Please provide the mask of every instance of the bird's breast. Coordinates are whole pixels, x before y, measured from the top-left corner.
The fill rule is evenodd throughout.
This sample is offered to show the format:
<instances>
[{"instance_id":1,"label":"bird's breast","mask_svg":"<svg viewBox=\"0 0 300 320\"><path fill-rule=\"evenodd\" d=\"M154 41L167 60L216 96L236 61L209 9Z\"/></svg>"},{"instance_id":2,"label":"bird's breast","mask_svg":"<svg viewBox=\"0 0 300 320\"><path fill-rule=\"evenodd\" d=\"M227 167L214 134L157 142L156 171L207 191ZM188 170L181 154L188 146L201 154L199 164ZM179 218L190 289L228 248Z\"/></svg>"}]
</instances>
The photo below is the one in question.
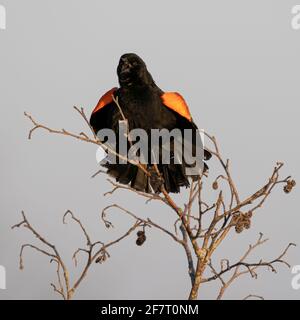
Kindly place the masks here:
<instances>
[{"instance_id":1,"label":"bird's breast","mask_svg":"<svg viewBox=\"0 0 300 320\"><path fill-rule=\"evenodd\" d=\"M157 128L164 128L165 126L164 120L166 116L164 113L164 107L160 98L159 94L150 90L129 90L124 92L120 91L119 100L120 106L126 118L128 119L130 128L131 129L141 128L147 130Z\"/></svg>"}]
</instances>

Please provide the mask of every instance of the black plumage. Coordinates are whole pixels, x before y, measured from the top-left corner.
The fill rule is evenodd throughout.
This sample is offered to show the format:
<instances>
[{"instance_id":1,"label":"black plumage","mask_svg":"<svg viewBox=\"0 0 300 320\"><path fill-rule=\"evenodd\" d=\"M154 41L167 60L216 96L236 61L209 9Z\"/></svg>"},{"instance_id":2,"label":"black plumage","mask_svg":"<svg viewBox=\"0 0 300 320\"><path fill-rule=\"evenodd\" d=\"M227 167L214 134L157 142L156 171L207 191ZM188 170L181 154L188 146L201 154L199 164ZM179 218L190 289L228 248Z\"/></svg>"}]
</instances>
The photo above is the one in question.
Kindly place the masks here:
<instances>
[{"instance_id":1,"label":"black plumage","mask_svg":"<svg viewBox=\"0 0 300 320\"><path fill-rule=\"evenodd\" d=\"M192 120L188 120L177 112L165 106L162 99L163 91L156 85L143 60L135 54L132 53L121 56L117 71L120 87L112 94L117 98L125 117L128 121L129 129L143 128L147 133L150 138L150 129L166 129L170 130L177 128L181 130L186 129L191 129L197 134L197 127ZM106 163L105 166L109 175L113 176L119 183L129 184L135 189L147 192L159 192L162 182L167 192L179 192L182 186L189 187L189 182L184 169L185 164L157 164L163 180L163 182L158 177L156 172L151 164L147 164L147 170L152 173L150 178L138 167L129 163L127 164L114 164ZM101 129L106 128L112 129L118 134L119 122L123 118L118 107L114 101L110 101L106 106L99 111L92 113L90 123L96 133ZM211 155L208 151L205 151L205 158L209 159ZM192 176L196 180L199 176ZM151 150L148 151L150 156Z\"/></svg>"}]
</instances>

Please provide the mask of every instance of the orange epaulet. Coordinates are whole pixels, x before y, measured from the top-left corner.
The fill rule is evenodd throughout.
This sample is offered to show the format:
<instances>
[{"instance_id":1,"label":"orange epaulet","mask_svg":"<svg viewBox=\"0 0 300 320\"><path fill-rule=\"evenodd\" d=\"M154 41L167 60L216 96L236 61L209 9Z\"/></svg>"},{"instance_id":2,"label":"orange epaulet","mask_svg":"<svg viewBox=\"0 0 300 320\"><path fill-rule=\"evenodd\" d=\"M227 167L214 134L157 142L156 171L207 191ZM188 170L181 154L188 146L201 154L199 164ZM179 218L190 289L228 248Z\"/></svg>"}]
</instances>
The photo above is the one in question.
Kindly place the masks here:
<instances>
[{"instance_id":1,"label":"orange epaulet","mask_svg":"<svg viewBox=\"0 0 300 320\"><path fill-rule=\"evenodd\" d=\"M92 113L93 114L97 112L107 105L113 101L113 96L114 92L118 90L118 89L119 88L115 87L105 93L100 99L98 103L94 109Z\"/></svg>"},{"instance_id":2,"label":"orange epaulet","mask_svg":"<svg viewBox=\"0 0 300 320\"><path fill-rule=\"evenodd\" d=\"M161 97L164 105L171 109L189 121L193 121L187 104L184 99L179 93L175 92L165 92Z\"/></svg>"}]
</instances>

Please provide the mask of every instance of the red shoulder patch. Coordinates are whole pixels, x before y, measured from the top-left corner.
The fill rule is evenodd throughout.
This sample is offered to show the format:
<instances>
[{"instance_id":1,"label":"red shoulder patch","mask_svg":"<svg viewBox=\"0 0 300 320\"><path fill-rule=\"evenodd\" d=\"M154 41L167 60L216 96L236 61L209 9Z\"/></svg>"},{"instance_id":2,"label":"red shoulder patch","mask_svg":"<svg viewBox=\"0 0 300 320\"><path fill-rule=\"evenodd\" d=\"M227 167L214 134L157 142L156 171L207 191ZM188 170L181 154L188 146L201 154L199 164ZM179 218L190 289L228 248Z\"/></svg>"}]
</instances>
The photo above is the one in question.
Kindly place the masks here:
<instances>
[{"instance_id":1,"label":"red shoulder patch","mask_svg":"<svg viewBox=\"0 0 300 320\"><path fill-rule=\"evenodd\" d=\"M115 91L119 88L115 87L105 93L100 99L98 103L94 109L92 113L93 114L97 112L107 105L113 101L113 97L112 97Z\"/></svg>"},{"instance_id":2,"label":"red shoulder patch","mask_svg":"<svg viewBox=\"0 0 300 320\"><path fill-rule=\"evenodd\" d=\"M165 92L161 97L164 105L171 109L189 121L193 121L187 104L184 99L179 93L175 92Z\"/></svg>"}]
</instances>

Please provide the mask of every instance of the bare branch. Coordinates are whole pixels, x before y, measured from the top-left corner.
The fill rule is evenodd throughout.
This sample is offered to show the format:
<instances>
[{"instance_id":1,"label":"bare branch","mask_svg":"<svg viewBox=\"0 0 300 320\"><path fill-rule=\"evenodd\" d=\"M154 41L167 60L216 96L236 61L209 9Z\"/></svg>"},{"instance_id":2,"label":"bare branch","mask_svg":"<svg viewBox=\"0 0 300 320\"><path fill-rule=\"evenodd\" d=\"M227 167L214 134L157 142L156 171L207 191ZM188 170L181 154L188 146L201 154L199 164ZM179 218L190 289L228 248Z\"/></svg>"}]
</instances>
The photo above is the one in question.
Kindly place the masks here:
<instances>
[{"instance_id":1,"label":"bare branch","mask_svg":"<svg viewBox=\"0 0 300 320\"><path fill-rule=\"evenodd\" d=\"M113 188L103 196L111 195L120 190L125 190L147 199L146 203L153 200L159 200L164 205L168 206L176 214L174 226L175 234L151 219L144 219L117 204L110 205L102 210L101 218L107 228L114 226L106 217L109 210L114 208L133 219L134 223L125 233L118 238L106 244L100 241L92 242L90 237L80 220L68 209L63 218L64 223L68 215L79 225L86 239L86 248L77 248L72 257L77 267L77 255L82 252L86 254L86 261L79 276L71 287L69 280L69 273L55 246L39 234L30 224L22 211L23 220L11 228L25 227L30 230L37 238L43 244L49 249L45 250L28 243L22 246L20 254L20 266L23 267L23 249L29 247L47 256L57 263L57 271L58 285L51 284L55 292L59 294L65 299L70 299L86 275L93 262L101 263L110 257L107 249L123 240L138 228L143 228L137 233L142 233L145 241L145 228L153 227L165 233L174 241L183 247L188 265L188 271L191 281L191 290L188 298L196 300L201 284L216 280L221 281L221 287L217 299L221 299L229 286L242 275L249 274L256 279L258 268L265 267L276 273L275 264L283 264L289 267L288 262L284 259L290 247L296 244L290 243L282 253L275 259L269 261L261 260L253 263L245 262L249 255L259 246L267 241L261 233L258 239L235 264L231 264L227 258L221 260L219 271L212 265L212 257L215 251L233 230L240 234L244 229L250 228L252 216L265 204L272 192L278 185L282 185L285 193L290 193L297 183L290 176L281 179L280 172L284 163L278 162L273 169L272 173L263 185L254 192L249 192L247 197L241 197L236 184L232 177L229 159L223 158L215 136L204 133L212 146L209 150L218 162L222 172L216 172L216 178L212 185L212 190L218 190L218 195L213 203L205 201L205 181L206 173L201 174L197 182L192 181L188 196L187 203L178 205L173 196L167 192L164 186L164 179L156 164L152 165L155 172L151 171L143 164L130 160L104 145L99 141L88 121L83 108L74 107L89 128L93 135L92 139L84 132L76 134L63 129L59 130L40 124L31 115L24 113L34 126L29 132L30 140L35 130L41 129L50 133L71 137L78 140L100 146L121 159L139 167L149 178L154 173L161 181L160 194L147 193L136 190L127 185L120 184L108 179ZM113 97L114 101L119 109L122 119L126 120L125 115L119 103L118 98ZM208 267L213 275L204 279L204 273ZM264 299L255 295L249 295L244 299L253 298ZM105 173L102 169L93 174L93 178L100 173ZM179 237L177 228L178 222L180 225L181 237ZM194 210L194 202L197 202L198 210ZM96 251L96 245L101 246ZM128 133L127 138L131 141ZM230 275L229 279L225 278Z\"/></svg>"},{"instance_id":2,"label":"bare branch","mask_svg":"<svg viewBox=\"0 0 300 320\"><path fill-rule=\"evenodd\" d=\"M75 217L73 213L69 210L67 210L63 217L63 223L66 224L66 219L67 215L70 215L72 219L78 223L84 234L86 238L87 242L87 246L91 246L91 242L90 237L87 232L81 221L77 218Z\"/></svg>"},{"instance_id":3,"label":"bare branch","mask_svg":"<svg viewBox=\"0 0 300 320\"><path fill-rule=\"evenodd\" d=\"M281 263L289 267L291 266L282 258L287 254L290 247L296 244L291 243L287 246L283 252L277 258L270 261L266 261L260 260L259 262L251 263L245 262L245 260L257 247L262 245L268 241L268 239L263 239L263 234L260 235L257 241L254 245L249 245L249 247L245 253L237 263L232 264L231 265L227 259L221 261L221 271L217 272L214 268L211 263L209 265L212 270L214 275L208 278L202 279L202 283L204 283L218 279L222 282L222 286L219 293L218 298L219 300L224 294L226 289L238 278L242 275L249 273L253 278L257 278L257 273L255 272L256 268L265 267L269 268L273 272L277 272L274 266L277 263ZM225 273L226 274L232 270L234 270L233 274L228 281L224 281L222 277ZM247 270L239 272L240 267L245 267ZM226 263L226 267L224 267L223 261L227 262Z\"/></svg>"},{"instance_id":4,"label":"bare branch","mask_svg":"<svg viewBox=\"0 0 300 320\"><path fill-rule=\"evenodd\" d=\"M30 115L25 112L24 111L24 115L31 121L34 126L29 132L28 139L31 139L32 137L33 132L38 129L42 129L50 133L55 134L71 137L81 141L90 143L101 146L105 151L107 151L121 159L133 165L137 166L148 176L150 175L148 171L139 163L135 161L123 156L119 154L115 151L99 141L98 139L94 138L90 138L85 134L75 134L64 129L59 130L48 127L39 123Z\"/></svg>"}]
</instances>

